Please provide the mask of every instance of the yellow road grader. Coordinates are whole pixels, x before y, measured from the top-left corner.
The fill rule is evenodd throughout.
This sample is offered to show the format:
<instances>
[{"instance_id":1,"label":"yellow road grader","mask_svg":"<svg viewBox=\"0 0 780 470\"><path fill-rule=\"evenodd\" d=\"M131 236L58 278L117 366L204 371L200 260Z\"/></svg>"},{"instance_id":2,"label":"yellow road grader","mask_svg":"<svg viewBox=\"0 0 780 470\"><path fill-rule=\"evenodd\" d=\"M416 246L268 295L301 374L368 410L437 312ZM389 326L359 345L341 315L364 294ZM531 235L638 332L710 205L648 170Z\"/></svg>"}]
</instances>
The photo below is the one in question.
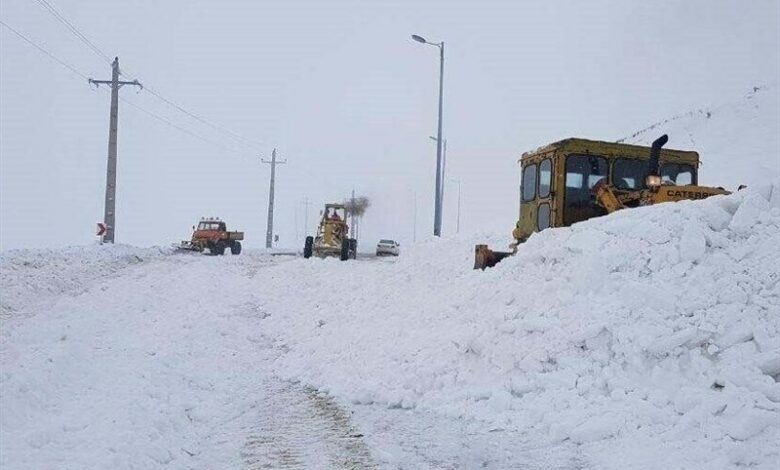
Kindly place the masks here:
<instances>
[{"instance_id":1,"label":"yellow road grader","mask_svg":"<svg viewBox=\"0 0 780 470\"><path fill-rule=\"evenodd\" d=\"M343 261L356 258L357 246L357 240L349 237L349 226L346 221L347 215L346 207L342 204L326 204L318 227L316 236L306 236L303 253L305 259L314 256L322 258L329 257L338 257Z\"/></svg>"},{"instance_id":2,"label":"yellow road grader","mask_svg":"<svg viewBox=\"0 0 780 470\"><path fill-rule=\"evenodd\" d=\"M549 228L570 226L575 223L608 214L621 209L681 200L702 199L715 195L730 194L724 188L698 186L699 157L698 152L664 149L669 136L663 135L649 147L572 138L553 143L532 152L524 153L520 159L521 173L520 215L512 234L514 239L510 246L511 251L493 251L483 244L476 245L474 269L485 269L516 253L519 245L526 241L532 233Z\"/></svg>"}]
</instances>

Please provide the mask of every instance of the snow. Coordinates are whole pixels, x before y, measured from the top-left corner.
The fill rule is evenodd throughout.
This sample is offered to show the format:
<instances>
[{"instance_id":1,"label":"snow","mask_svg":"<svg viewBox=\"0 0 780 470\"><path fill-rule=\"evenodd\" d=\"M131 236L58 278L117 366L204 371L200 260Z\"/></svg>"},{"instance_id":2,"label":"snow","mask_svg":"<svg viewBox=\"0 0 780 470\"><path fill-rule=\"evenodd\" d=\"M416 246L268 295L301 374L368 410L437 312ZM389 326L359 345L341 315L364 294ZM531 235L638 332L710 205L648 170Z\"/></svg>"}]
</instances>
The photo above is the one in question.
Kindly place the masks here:
<instances>
[{"instance_id":1,"label":"snow","mask_svg":"<svg viewBox=\"0 0 780 470\"><path fill-rule=\"evenodd\" d=\"M9 250L0 253L0 284L3 288L0 300L0 317L15 314L27 307L24 302L34 302L42 296L64 294L62 293L77 294L83 291L87 282L119 271L128 266L158 258L171 252L171 249L156 247L143 249L124 245L94 245L81 247L76 246L59 249L46 249L42 250L24 249Z\"/></svg>"},{"instance_id":2,"label":"snow","mask_svg":"<svg viewBox=\"0 0 780 470\"><path fill-rule=\"evenodd\" d=\"M780 468L780 189L777 142L777 88L761 88L736 102L669 120L631 138L652 140L661 132L687 136L703 157L701 184L750 185L732 195L640 208L533 235L515 256L484 272L471 270L475 243L501 248L508 238L502 234L430 240L406 247L398 259L305 259L249 250L234 258L172 253L171 249L97 245L56 250L17 250L0 253L0 468L513 468L657 469Z\"/></svg>"},{"instance_id":3,"label":"snow","mask_svg":"<svg viewBox=\"0 0 780 470\"><path fill-rule=\"evenodd\" d=\"M207 468L241 466L241 454L262 461L246 442L264 442L258 423L289 423L283 418L270 419L259 410L293 384L312 386L347 409L366 407L440 417L445 422L471 422L475 428L522 436L524 445L553 446L569 442L578 447L564 451L585 468L657 468L658 461L688 468L723 468L746 464L773 469L780 460L780 261L780 189L770 186L744 190L729 196L636 209L532 236L517 255L484 272L470 270L472 240L442 239L409 247L401 258L351 262L278 257L250 251L238 257L172 255L164 250L115 247L11 252L3 254L3 304L13 307L3 321L1 435L4 468L42 468L66 464L80 468L135 467ZM309 442L340 442L331 424L290 428L320 429ZM401 451L384 445L374 457L386 465L405 460ZM310 410L312 405L294 388L290 409ZM292 452L310 463L313 455Z\"/></svg>"},{"instance_id":4,"label":"snow","mask_svg":"<svg viewBox=\"0 0 780 470\"><path fill-rule=\"evenodd\" d=\"M485 422L490 426L523 428L554 439L580 442L587 454L590 442L601 452L619 453L623 441L644 442L644 453L655 459L697 459L703 467L737 462L728 455L744 448L769 469L780 461L780 430L780 376L776 375L780 332L780 190L769 185L707 200L638 209L533 236L518 255L483 273L464 270L469 244L450 240L430 242L409 250L397 263L377 263L352 266L295 261L284 265L266 292L283 291L290 276L315 277L317 292L262 297L266 309L286 312L269 324L276 335L285 336L290 351L278 360L277 372L288 379L309 383L354 403L418 409ZM623 468L619 463L599 462L598 468ZM616 445L605 451L604 439L612 439ZM675 451L668 448L673 444L686 443Z\"/></svg>"},{"instance_id":5,"label":"snow","mask_svg":"<svg viewBox=\"0 0 780 470\"><path fill-rule=\"evenodd\" d=\"M740 184L753 185L780 184L780 116L780 86L776 83L756 85L739 99L717 102L699 109L689 111L653 124L621 140L630 143L648 145L660 135L666 133L670 136L669 148L692 149L698 151L702 163L699 174L702 184L735 188Z\"/></svg>"}]
</instances>

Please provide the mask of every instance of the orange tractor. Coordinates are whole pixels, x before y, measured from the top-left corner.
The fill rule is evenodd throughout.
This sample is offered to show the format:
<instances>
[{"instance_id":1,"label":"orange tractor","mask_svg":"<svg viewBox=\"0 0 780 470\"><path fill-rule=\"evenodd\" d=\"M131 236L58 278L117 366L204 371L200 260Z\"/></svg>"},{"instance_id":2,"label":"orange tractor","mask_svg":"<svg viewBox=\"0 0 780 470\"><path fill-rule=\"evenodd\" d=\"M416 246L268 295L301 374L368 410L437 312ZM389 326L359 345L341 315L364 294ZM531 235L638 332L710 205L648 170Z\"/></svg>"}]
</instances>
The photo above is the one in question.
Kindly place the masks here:
<instances>
[{"instance_id":1,"label":"orange tractor","mask_svg":"<svg viewBox=\"0 0 780 470\"><path fill-rule=\"evenodd\" d=\"M240 241L244 239L244 233L237 231L228 231L225 222L216 218L202 218L197 227L193 226L193 233L190 241L182 241L178 248L182 250L202 252L208 249L210 254L215 255L224 255L226 249L230 249L231 254L236 255L240 254L242 247Z\"/></svg>"}]
</instances>

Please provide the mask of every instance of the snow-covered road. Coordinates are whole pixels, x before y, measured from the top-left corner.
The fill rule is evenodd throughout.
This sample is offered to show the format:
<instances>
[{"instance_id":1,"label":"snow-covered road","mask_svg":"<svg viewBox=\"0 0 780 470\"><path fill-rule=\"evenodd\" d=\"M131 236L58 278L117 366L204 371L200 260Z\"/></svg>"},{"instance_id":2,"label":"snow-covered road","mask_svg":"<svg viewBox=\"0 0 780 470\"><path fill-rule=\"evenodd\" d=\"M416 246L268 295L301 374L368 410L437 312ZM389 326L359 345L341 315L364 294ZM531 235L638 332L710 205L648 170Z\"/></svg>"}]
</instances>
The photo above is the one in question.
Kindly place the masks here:
<instances>
[{"instance_id":1,"label":"snow-covered road","mask_svg":"<svg viewBox=\"0 0 780 470\"><path fill-rule=\"evenodd\" d=\"M535 440L514 431L497 428L487 432L481 424L413 410L376 405L357 405L341 402L326 394L279 378L274 365L287 348L284 339L267 334L263 323L281 312L265 311L262 286L274 280L276 269L293 259L248 253L239 257L172 255L164 253L100 254L94 246L53 268L18 255L4 266L4 312L2 337L2 418L0 468L129 468L337 468L571 468L576 461L571 445L539 447ZM93 262L74 267L74 260L96 258ZM115 265L109 272L101 265L101 261Z\"/></svg>"}]
</instances>

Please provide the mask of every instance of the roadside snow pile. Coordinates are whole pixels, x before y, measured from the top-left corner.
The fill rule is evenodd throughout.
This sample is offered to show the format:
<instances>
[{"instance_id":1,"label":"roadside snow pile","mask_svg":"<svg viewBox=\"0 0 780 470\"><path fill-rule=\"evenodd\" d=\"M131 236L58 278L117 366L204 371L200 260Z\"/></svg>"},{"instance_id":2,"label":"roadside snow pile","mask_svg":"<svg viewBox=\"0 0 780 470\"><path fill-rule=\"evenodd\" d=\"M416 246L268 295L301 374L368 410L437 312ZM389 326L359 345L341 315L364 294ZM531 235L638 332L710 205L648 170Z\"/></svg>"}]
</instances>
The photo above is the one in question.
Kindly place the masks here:
<instances>
[{"instance_id":1,"label":"roadside snow pile","mask_svg":"<svg viewBox=\"0 0 780 470\"><path fill-rule=\"evenodd\" d=\"M534 235L515 256L484 272L470 271L472 241L434 241L406 250L397 262L343 263L333 260L298 260L276 267L274 277L261 280L264 293L280 292L264 299L267 309L276 313L263 324L285 340L286 354L277 361L278 374L319 387L354 403L378 403L389 407L426 409L451 416L480 419L496 428L519 428L548 439L579 442L594 468L718 468L743 464L775 469L780 461L780 204L780 186L747 189L730 196L641 208ZM291 287L289 279L314 280Z\"/></svg>"},{"instance_id":2,"label":"roadside snow pile","mask_svg":"<svg viewBox=\"0 0 780 470\"><path fill-rule=\"evenodd\" d=\"M780 184L780 116L780 87L776 83L769 86L756 86L739 100L715 105L699 109L658 122L620 141L648 145L660 135L666 133L670 136L669 148L694 149L699 153L702 163L698 180L703 184L713 186L722 185L731 188L741 184L752 186L759 184Z\"/></svg>"},{"instance_id":3,"label":"roadside snow pile","mask_svg":"<svg viewBox=\"0 0 780 470\"><path fill-rule=\"evenodd\" d=\"M266 313L256 309L248 283L252 276L274 261L269 256L245 253L240 256L165 255L168 250L105 246L4 254L4 266L15 266L16 276L3 277L3 295L13 287L25 310L1 321L0 341L0 469L240 469L245 426L251 429L273 376L267 372L270 340L255 328ZM34 283L28 292L17 289L25 281ZM37 303L32 298L36 293L45 294Z\"/></svg>"},{"instance_id":4,"label":"roadside snow pile","mask_svg":"<svg viewBox=\"0 0 780 470\"><path fill-rule=\"evenodd\" d=\"M116 272L128 266L140 263L169 254L171 249L158 247L140 248L125 245L94 245L90 246L77 246L58 249L21 249L5 251L0 254L0 317L6 317L25 308L27 304L48 296L54 296L64 293L76 294L84 291L90 281Z\"/></svg>"}]
</instances>

